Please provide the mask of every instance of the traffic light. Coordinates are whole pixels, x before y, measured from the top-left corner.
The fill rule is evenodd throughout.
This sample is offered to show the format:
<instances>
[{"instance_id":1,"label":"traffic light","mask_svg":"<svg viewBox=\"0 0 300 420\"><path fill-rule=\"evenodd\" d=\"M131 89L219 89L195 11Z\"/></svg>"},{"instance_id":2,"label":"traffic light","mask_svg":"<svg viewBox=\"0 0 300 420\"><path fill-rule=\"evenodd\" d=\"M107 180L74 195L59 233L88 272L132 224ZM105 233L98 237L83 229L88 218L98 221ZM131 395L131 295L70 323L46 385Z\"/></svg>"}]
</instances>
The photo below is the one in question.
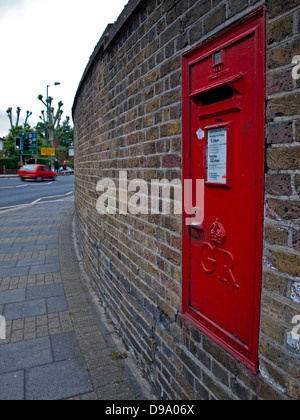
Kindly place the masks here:
<instances>
[{"instance_id":1,"label":"traffic light","mask_svg":"<svg viewBox=\"0 0 300 420\"><path fill-rule=\"evenodd\" d=\"M21 138L19 137L15 139L15 150L20 151L21 149Z\"/></svg>"},{"instance_id":2,"label":"traffic light","mask_svg":"<svg viewBox=\"0 0 300 420\"><path fill-rule=\"evenodd\" d=\"M24 144L24 150L27 151L30 149L30 140L27 138L26 137Z\"/></svg>"}]
</instances>

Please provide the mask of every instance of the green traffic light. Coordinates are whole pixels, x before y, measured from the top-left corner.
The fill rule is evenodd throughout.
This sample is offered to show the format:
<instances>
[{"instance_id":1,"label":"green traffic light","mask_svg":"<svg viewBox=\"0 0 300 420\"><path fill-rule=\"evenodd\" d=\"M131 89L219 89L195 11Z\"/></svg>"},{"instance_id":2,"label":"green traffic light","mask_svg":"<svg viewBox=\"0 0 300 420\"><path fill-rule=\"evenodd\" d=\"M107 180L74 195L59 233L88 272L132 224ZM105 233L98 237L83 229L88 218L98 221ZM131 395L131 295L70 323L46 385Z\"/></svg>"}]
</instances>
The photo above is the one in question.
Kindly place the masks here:
<instances>
[{"instance_id":1,"label":"green traffic light","mask_svg":"<svg viewBox=\"0 0 300 420\"><path fill-rule=\"evenodd\" d=\"M16 138L15 143L15 148L16 150L20 150L21 148L21 138L17 137L19 138Z\"/></svg>"}]
</instances>

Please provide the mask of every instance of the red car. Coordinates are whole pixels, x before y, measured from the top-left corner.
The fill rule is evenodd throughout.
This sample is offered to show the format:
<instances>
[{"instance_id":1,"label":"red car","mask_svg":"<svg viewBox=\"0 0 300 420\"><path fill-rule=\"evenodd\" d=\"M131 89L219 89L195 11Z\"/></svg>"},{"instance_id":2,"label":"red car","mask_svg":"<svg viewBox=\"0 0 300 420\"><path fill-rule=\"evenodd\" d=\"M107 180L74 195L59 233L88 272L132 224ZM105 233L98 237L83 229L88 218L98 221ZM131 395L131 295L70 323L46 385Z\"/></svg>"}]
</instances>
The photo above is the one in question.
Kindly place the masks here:
<instances>
[{"instance_id":1,"label":"red car","mask_svg":"<svg viewBox=\"0 0 300 420\"><path fill-rule=\"evenodd\" d=\"M19 171L19 176L23 182L27 179L34 179L38 182L39 182L46 179L55 181L56 179L57 173L48 168L47 166L43 165L27 165L22 167Z\"/></svg>"}]
</instances>

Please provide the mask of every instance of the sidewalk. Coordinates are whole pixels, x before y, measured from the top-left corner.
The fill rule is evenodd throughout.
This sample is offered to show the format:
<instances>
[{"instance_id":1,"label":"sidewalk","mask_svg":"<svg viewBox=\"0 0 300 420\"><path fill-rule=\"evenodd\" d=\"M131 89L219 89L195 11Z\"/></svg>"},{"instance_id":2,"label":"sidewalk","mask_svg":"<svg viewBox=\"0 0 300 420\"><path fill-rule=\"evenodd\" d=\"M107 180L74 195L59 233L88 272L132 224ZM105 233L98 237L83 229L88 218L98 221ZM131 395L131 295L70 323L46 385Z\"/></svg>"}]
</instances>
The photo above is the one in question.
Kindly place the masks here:
<instances>
[{"instance_id":1,"label":"sidewalk","mask_svg":"<svg viewBox=\"0 0 300 420\"><path fill-rule=\"evenodd\" d=\"M148 400L157 398L151 393L151 387L143 378L129 354L124 353L124 349L116 334L104 320L102 310L92 297L82 280L74 251L74 244L72 240L72 224L74 212L74 203L72 198L58 203L46 203L0 215L0 314L6 319L6 336L4 341L0 336L0 400L58 400L67 399L120 400Z\"/></svg>"}]
</instances>

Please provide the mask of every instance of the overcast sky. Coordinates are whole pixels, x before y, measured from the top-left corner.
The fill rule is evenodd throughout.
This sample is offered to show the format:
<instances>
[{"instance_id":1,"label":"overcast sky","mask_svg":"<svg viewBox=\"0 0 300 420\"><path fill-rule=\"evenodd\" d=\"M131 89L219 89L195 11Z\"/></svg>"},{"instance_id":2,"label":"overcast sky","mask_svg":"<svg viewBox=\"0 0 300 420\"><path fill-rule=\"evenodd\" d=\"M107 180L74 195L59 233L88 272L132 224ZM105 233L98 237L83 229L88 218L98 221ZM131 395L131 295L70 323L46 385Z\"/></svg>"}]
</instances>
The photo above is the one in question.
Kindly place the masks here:
<instances>
[{"instance_id":1,"label":"overcast sky","mask_svg":"<svg viewBox=\"0 0 300 420\"><path fill-rule=\"evenodd\" d=\"M10 127L6 112L9 107L13 107L13 117L15 122L17 106L21 107L21 123L25 119L27 109L33 113L29 120L30 126L35 126L39 119L43 105L37 98L40 93L46 98L46 87L59 81L62 85L49 88L49 96L54 97L54 107L61 100L64 104L63 121L67 115L71 117L71 110L75 94L83 72L95 47L107 25L116 20L129 0L0 0L0 136L7 135Z\"/></svg>"}]
</instances>

